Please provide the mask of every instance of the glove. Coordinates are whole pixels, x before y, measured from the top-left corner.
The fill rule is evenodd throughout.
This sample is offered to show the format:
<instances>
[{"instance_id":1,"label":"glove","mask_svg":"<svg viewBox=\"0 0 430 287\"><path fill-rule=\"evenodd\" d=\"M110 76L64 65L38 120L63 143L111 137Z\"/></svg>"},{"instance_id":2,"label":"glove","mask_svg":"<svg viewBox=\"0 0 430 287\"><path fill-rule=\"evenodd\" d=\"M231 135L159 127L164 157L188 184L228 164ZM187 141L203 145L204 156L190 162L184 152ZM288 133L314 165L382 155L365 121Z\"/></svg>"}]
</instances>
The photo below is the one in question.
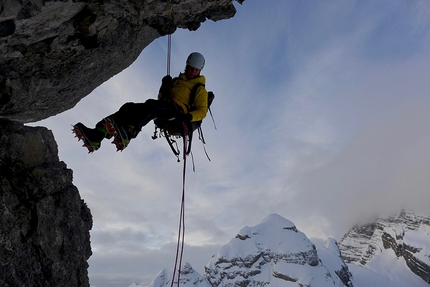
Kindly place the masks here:
<instances>
[{"instance_id":1,"label":"glove","mask_svg":"<svg viewBox=\"0 0 430 287\"><path fill-rule=\"evenodd\" d=\"M159 90L159 93L161 93L162 97L160 98L165 99L169 99L170 93L170 88L172 80L172 77L169 75L167 75L162 78L162 83Z\"/></svg>"},{"instance_id":2,"label":"glove","mask_svg":"<svg viewBox=\"0 0 430 287\"><path fill-rule=\"evenodd\" d=\"M192 115L189 113L183 114L185 113L177 112L177 114L175 116L176 119L183 122L191 122L192 118Z\"/></svg>"},{"instance_id":3,"label":"glove","mask_svg":"<svg viewBox=\"0 0 430 287\"><path fill-rule=\"evenodd\" d=\"M169 75L167 75L163 77L162 80L162 84L165 85L170 85L172 80L172 77Z\"/></svg>"}]
</instances>

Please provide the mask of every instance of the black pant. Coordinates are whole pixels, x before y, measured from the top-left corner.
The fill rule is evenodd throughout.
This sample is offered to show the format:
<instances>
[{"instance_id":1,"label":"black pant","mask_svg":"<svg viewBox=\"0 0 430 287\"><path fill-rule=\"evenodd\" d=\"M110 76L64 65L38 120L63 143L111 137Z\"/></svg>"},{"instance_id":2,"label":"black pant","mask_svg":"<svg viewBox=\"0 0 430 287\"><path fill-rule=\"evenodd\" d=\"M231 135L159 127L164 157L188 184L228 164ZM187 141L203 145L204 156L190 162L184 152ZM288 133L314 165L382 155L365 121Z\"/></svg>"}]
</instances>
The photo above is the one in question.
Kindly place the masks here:
<instances>
[{"instance_id":1,"label":"black pant","mask_svg":"<svg viewBox=\"0 0 430 287\"><path fill-rule=\"evenodd\" d=\"M170 103L163 101L153 99L149 99L143 103L136 103L130 102L126 103L116 112L108 117L114 120L117 125L125 127L134 126L135 131L139 132L143 126L144 126L150 121L156 118L162 120L166 120L170 119L174 117L176 113L176 108ZM104 126L104 121L100 121L96 126Z\"/></svg>"}]
</instances>

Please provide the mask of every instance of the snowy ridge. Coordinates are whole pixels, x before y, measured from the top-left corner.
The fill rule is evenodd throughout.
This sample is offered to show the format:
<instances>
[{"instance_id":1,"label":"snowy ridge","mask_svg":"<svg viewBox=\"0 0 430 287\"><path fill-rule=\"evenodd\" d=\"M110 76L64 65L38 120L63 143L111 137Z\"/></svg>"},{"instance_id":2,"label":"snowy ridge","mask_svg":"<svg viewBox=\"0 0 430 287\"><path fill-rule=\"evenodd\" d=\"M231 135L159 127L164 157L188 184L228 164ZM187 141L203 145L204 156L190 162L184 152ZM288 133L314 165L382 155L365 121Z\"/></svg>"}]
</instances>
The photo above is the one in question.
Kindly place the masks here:
<instances>
[{"instance_id":1,"label":"snowy ridge","mask_svg":"<svg viewBox=\"0 0 430 287\"><path fill-rule=\"evenodd\" d=\"M351 280L353 276L341 256L341 253L339 249L338 244L335 239L329 238L326 242L324 249L318 250L319 256L327 269L329 269L331 273L335 273L341 280L346 286L351 287L353 286Z\"/></svg>"},{"instance_id":2,"label":"snowy ridge","mask_svg":"<svg viewBox=\"0 0 430 287\"><path fill-rule=\"evenodd\" d=\"M304 233L300 232L292 222L276 214L271 214L258 225L251 227L244 227L235 238L221 248L213 257L205 267L205 274L202 276L192 269L188 262L181 271L181 286L213 287L220 286L226 287L231 286L303 287L309 286L330 287L353 287L351 274L341 257L336 241L332 239L328 240L326 246L319 256L314 244L308 239ZM163 269L151 283L148 287L164 287L170 285L171 275L167 270Z\"/></svg>"},{"instance_id":3,"label":"snowy ridge","mask_svg":"<svg viewBox=\"0 0 430 287\"><path fill-rule=\"evenodd\" d=\"M207 280L206 277L201 275L196 271L192 267L187 261L182 268L181 272L180 281L180 286L189 287L195 286L204 287L209 287L211 286ZM164 268L159 272L155 278L147 287L167 287L171 286L171 280L173 274ZM128 287L139 287L144 285L134 284ZM173 285L177 286L177 281L175 281Z\"/></svg>"},{"instance_id":4,"label":"snowy ridge","mask_svg":"<svg viewBox=\"0 0 430 287\"><path fill-rule=\"evenodd\" d=\"M356 226L341 239L339 246L343 256L346 262L366 266L371 262L381 260L377 257L384 257L389 250L398 259L402 259L406 265L413 273L422 278L425 282L430 283L430 222L429 217L416 215L411 213L401 212L400 214L383 219L379 219L376 223L369 224L364 226Z\"/></svg>"},{"instance_id":5,"label":"snowy ridge","mask_svg":"<svg viewBox=\"0 0 430 287\"><path fill-rule=\"evenodd\" d=\"M292 222L276 214L272 214L260 224L253 227L244 227L239 234L220 250L206 266L206 273L212 286L301 286L311 286L318 282L318 286L345 286L336 273L332 273L323 264L318 256L315 246L302 232L298 231ZM337 251L336 257L341 260Z\"/></svg>"},{"instance_id":6,"label":"snowy ridge","mask_svg":"<svg viewBox=\"0 0 430 287\"><path fill-rule=\"evenodd\" d=\"M205 267L205 273L201 275L193 269L187 262L181 270L180 286L193 287L252 287L308 287L312 286L323 287L428 287L427 276L430 272L430 222L428 217L403 212L398 215L388 218L379 220L375 223L364 226L357 226L341 239L339 246L335 239L329 238L323 248L317 250L312 242L290 221L276 214L271 215L255 226L242 228L239 233L218 251ZM164 268L147 287L169 287L171 283L171 273ZM349 264L346 264L340 253L348 255ZM145 286L134 284L129 287L138 287Z\"/></svg>"}]
</instances>

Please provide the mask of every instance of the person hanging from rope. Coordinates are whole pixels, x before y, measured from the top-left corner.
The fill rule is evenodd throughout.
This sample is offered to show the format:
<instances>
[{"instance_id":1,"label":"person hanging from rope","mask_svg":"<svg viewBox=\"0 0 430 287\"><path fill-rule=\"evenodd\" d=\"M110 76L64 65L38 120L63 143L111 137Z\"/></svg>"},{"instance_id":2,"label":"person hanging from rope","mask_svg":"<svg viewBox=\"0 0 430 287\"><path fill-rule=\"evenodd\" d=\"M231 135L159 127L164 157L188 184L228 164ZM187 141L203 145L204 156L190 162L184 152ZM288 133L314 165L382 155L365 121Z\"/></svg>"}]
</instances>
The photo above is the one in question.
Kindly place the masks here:
<instances>
[{"instance_id":1,"label":"person hanging from rope","mask_svg":"<svg viewBox=\"0 0 430 287\"><path fill-rule=\"evenodd\" d=\"M73 126L73 131L78 139L84 142L83 146L87 148L90 153L99 149L101 145L101 141L106 138L109 139L115 137L112 143L116 144L117 150L122 150L127 147L131 139L135 138L141 130L141 128L154 119L188 122L200 121L205 118L208 110L208 93L205 88L206 79L200 73L205 64L205 59L201 53L193 52L188 56L184 73L180 73L178 77L172 78L169 74L163 77L157 100L155 99L149 99L142 103L136 103L130 102L126 103L116 112L104 118L96 124L95 129L89 128L79 122ZM196 92L192 106L189 106L191 91L196 84L200 84Z\"/></svg>"}]
</instances>

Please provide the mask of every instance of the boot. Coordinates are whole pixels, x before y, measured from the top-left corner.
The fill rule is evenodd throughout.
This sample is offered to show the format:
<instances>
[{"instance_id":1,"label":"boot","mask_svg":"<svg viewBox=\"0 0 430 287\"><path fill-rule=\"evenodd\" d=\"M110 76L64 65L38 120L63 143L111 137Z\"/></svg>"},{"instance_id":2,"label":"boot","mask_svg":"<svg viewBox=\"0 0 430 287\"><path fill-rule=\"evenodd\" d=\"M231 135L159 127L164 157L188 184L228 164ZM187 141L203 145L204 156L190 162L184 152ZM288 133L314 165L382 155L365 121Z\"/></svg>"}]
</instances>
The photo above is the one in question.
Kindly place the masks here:
<instances>
[{"instance_id":1,"label":"boot","mask_svg":"<svg viewBox=\"0 0 430 287\"><path fill-rule=\"evenodd\" d=\"M131 139L135 137L136 137L137 134L134 128L135 127L129 126L125 127L121 125L120 125L113 119L108 117L104 119L105 123L105 128L109 136L114 137L114 140L111 142L116 145L117 151L121 151L125 149L128 145Z\"/></svg>"},{"instance_id":2,"label":"boot","mask_svg":"<svg viewBox=\"0 0 430 287\"><path fill-rule=\"evenodd\" d=\"M89 154L99 149L101 145L101 142L105 136L104 133L97 129L91 129L87 127L81 123L77 123L77 124L73 126L72 132L75 133L75 134L79 142L79 140L83 140L84 144L82 145L85 147L89 150Z\"/></svg>"}]
</instances>

